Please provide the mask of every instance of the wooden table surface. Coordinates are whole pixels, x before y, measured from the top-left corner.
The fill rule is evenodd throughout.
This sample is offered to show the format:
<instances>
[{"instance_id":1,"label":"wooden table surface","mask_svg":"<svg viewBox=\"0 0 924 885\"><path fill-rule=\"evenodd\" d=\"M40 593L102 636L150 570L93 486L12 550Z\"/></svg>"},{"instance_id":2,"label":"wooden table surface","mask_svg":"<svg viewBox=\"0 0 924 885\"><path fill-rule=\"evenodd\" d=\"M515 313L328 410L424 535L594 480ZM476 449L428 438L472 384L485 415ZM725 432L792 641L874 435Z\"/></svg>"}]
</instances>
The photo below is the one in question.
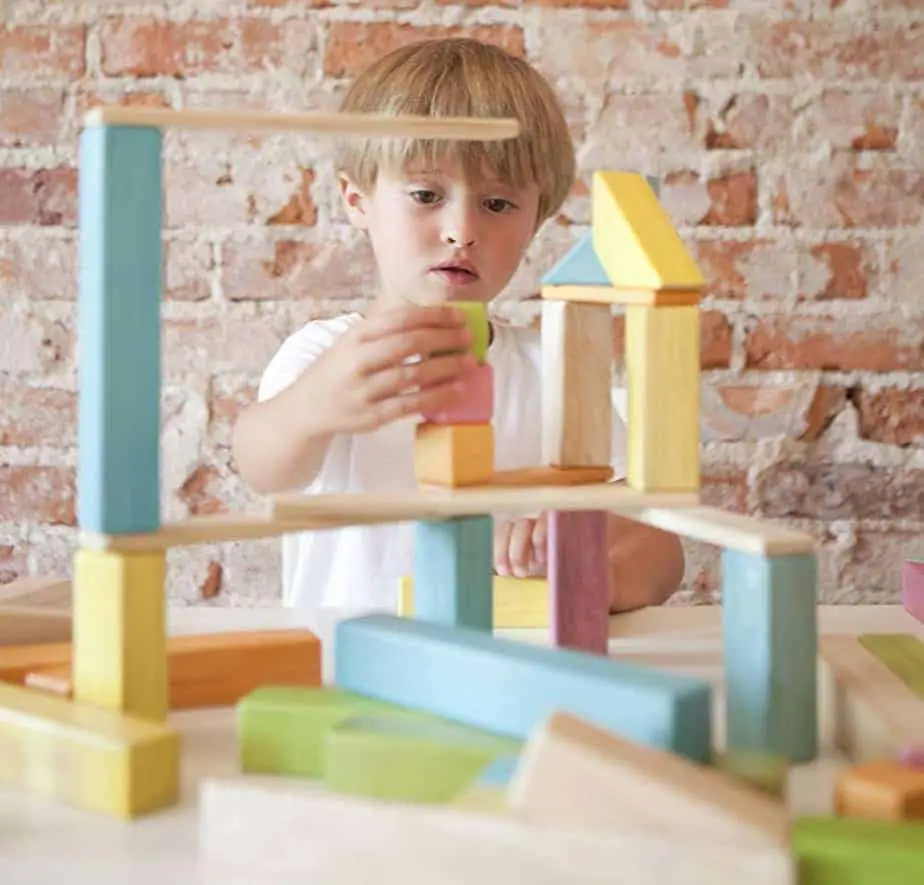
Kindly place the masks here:
<instances>
[{"instance_id":1,"label":"wooden table surface","mask_svg":"<svg viewBox=\"0 0 924 885\"><path fill-rule=\"evenodd\" d=\"M181 732L184 744L182 800L178 806L126 824L0 787L0 881L5 885L112 885L116 883L175 885L213 881L197 869L197 788L203 779L237 774L232 709L215 709L173 713L170 720ZM716 740L721 743L721 611L715 607L666 607L614 617L611 624L611 655L709 679L716 688ZM205 607L171 609L168 629L175 634L303 626L313 629L324 641L326 679L331 677L332 630L339 612L300 612L275 608L235 609ZM913 633L924 638L924 626L910 617L900 606L838 606L819 609L820 632L824 635L881 632ZM794 813L830 813L831 776L844 761L830 745L830 735L822 718L823 755L814 763L793 769L790 784L790 802ZM546 630L504 631L509 637L532 642L546 642Z\"/></svg>"}]
</instances>

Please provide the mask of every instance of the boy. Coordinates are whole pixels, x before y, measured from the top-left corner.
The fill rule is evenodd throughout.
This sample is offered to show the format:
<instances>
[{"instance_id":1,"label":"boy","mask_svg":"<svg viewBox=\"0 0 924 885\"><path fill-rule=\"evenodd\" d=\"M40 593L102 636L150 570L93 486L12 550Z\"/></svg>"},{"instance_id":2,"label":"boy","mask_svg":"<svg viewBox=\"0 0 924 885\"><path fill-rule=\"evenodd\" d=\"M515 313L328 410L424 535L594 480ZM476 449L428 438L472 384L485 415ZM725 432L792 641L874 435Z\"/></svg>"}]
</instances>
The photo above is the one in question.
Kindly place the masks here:
<instances>
[{"instance_id":1,"label":"boy","mask_svg":"<svg viewBox=\"0 0 924 885\"><path fill-rule=\"evenodd\" d=\"M515 139L487 143L370 139L345 142L338 158L339 188L349 221L368 235L378 271L378 288L369 311L309 323L286 340L264 373L256 403L241 413L234 433L234 456L243 479L263 494L301 489L307 493L397 492L414 490L414 427L422 414L450 403L474 357L457 354L470 340L463 317L445 302L470 299L489 303L507 286L539 226L556 212L568 194L575 176L574 150L565 121L551 88L530 66L496 48L465 39L425 41L395 51L372 64L350 87L341 108L346 112L518 118L524 131ZM410 523L297 534L283 538L283 599L291 607L394 608L399 577L412 574L414 525ZM503 469L541 464L540 336L535 331L492 325L488 357L495 375L495 467ZM676 536L612 515L610 519L611 604L614 611L661 603L675 591L683 574L683 551ZM534 519L495 520L495 571L520 576L543 573L546 557L545 516ZM624 476L624 426L613 410L615 477Z\"/></svg>"}]
</instances>

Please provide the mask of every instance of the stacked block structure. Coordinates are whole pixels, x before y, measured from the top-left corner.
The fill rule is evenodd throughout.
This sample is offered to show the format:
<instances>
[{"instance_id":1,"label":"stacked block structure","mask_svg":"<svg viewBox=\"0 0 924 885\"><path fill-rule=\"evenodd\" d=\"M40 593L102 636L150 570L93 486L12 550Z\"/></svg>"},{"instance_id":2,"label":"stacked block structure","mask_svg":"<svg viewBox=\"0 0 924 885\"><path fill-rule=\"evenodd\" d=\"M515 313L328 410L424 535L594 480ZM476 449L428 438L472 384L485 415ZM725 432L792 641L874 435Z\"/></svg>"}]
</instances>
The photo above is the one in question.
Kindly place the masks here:
<instances>
[{"instance_id":1,"label":"stacked block structure","mask_svg":"<svg viewBox=\"0 0 924 885\"><path fill-rule=\"evenodd\" d=\"M279 858L320 876L354 868L365 847L375 850L376 874L391 880L451 880L459 853L489 881L599 881L600 869L614 870L614 881L744 881L777 885L795 883L794 853L813 882L831 881L846 846L874 846L895 870L921 870L921 856L908 848L921 830L881 831L881 821L800 820L792 831L779 803L728 779L745 758L765 760L765 769L812 761L818 751L814 539L790 529L699 505L699 302L704 280L643 175L600 171L593 176L593 229L542 282L543 464L511 471L494 470L489 326L484 306L463 303L479 364L454 407L420 417L414 452L419 489L402 495L276 495L265 512L221 514L161 524L159 501L162 131L173 126L485 140L516 136L517 121L98 108L87 116L80 145L80 387L79 542L74 565L73 644L44 656L51 672L0 687L0 778L62 801L123 818L150 813L177 802L181 747L167 709L205 704L236 705L240 779L209 782L201 792L203 855L259 875ZM270 636L252 644L230 635L190 648L168 641L165 628L166 551L173 546L270 537L285 533L410 520L417 522L414 574L407 579L404 616L368 615L337 624L334 674L321 673L318 637ZM609 658L607 653L610 513L722 548L726 764L717 766L710 683ZM530 618L550 625L547 645L496 636L495 612L511 611L516 584L500 584L492 574L493 518L547 513L550 544L548 578L531 586ZM906 723L924 715L906 696L872 687L853 647L826 651L833 672L880 724L901 707ZM626 479L612 477L612 309L625 310L629 445ZM876 782L887 816L919 805L919 791L897 801L895 769L877 769L843 783L843 808L855 810L863 783ZM255 663L246 680L221 685L232 647ZM209 691L180 701L186 678Z\"/></svg>"}]
</instances>

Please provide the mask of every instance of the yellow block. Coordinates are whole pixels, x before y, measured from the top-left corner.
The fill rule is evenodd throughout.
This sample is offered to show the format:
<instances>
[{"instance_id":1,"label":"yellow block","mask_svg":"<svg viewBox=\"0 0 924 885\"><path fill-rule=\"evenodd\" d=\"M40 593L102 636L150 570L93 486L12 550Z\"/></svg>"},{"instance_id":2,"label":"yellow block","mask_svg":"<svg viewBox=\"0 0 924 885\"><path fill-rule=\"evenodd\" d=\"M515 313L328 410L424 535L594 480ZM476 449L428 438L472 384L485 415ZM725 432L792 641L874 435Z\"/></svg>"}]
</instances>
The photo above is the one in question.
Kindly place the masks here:
<instances>
[{"instance_id":1,"label":"yellow block","mask_svg":"<svg viewBox=\"0 0 924 885\"><path fill-rule=\"evenodd\" d=\"M419 484L453 487L488 483L493 475L494 449L493 426L489 423L446 425L431 423L417 424L415 440L415 476Z\"/></svg>"},{"instance_id":2,"label":"yellow block","mask_svg":"<svg viewBox=\"0 0 924 885\"><path fill-rule=\"evenodd\" d=\"M121 553L81 549L75 555L74 579L73 668L74 694L75 700L113 709L141 718L164 721L168 708L168 688L165 625L165 555L163 551L150 553Z\"/></svg>"},{"instance_id":3,"label":"yellow block","mask_svg":"<svg viewBox=\"0 0 924 885\"><path fill-rule=\"evenodd\" d=\"M614 287L633 290L698 289L705 285L702 274L644 176L633 173L597 172L593 175L592 196L593 247Z\"/></svg>"},{"instance_id":4,"label":"yellow block","mask_svg":"<svg viewBox=\"0 0 924 885\"><path fill-rule=\"evenodd\" d=\"M179 799L180 741L176 732L164 725L134 718L88 705L79 705L62 698L0 683L0 781L24 788L33 793L85 809L128 819L174 804Z\"/></svg>"},{"instance_id":5,"label":"yellow block","mask_svg":"<svg viewBox=\"0 0 924 885\"><path fill-rule=\"evenodd\" d=\"M626 308L625 359L628 393L627 485L639 490L653 492L694 492L700 488L699 408L700 398L700 313L697 307L653 307L631 306Z\"/></svg>"},{"instance_id":6,"label":"yellow block","mask_svg":"<svg viewBox=\"0 0 924 885\"><path fill-rule=\"evenodd\" d=\"M549 595L547 579L542 578L518 578L506 576L493 576L493 624L495 629L538 628L547 628L550 622L549 611ZM409 577L400 578L398 601L398 615L413 618L413 579Z\"/></svg>"}]
</instances>

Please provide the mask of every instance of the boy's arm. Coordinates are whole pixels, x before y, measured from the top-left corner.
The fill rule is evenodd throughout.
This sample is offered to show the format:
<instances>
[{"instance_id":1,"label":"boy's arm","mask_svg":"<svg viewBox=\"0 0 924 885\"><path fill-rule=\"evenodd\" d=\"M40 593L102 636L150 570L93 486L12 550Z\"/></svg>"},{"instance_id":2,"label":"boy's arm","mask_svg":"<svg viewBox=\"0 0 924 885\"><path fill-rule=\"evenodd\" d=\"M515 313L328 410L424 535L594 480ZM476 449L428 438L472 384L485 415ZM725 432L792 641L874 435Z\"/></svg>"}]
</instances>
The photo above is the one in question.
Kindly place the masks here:
<instances>
[{"instance_id":1,"label":"boy's arm","mask_svg":"<svg viewBox=\"0 0 924 885\"><path fill-rule=\"evenodd\" d=\"M679 587L684 573L684 554L680 539L675 535L614 514L608 514L608 539L610 574L610 612L621 612L644 607L663 604Z\"/></svg>"}]
</instances>

